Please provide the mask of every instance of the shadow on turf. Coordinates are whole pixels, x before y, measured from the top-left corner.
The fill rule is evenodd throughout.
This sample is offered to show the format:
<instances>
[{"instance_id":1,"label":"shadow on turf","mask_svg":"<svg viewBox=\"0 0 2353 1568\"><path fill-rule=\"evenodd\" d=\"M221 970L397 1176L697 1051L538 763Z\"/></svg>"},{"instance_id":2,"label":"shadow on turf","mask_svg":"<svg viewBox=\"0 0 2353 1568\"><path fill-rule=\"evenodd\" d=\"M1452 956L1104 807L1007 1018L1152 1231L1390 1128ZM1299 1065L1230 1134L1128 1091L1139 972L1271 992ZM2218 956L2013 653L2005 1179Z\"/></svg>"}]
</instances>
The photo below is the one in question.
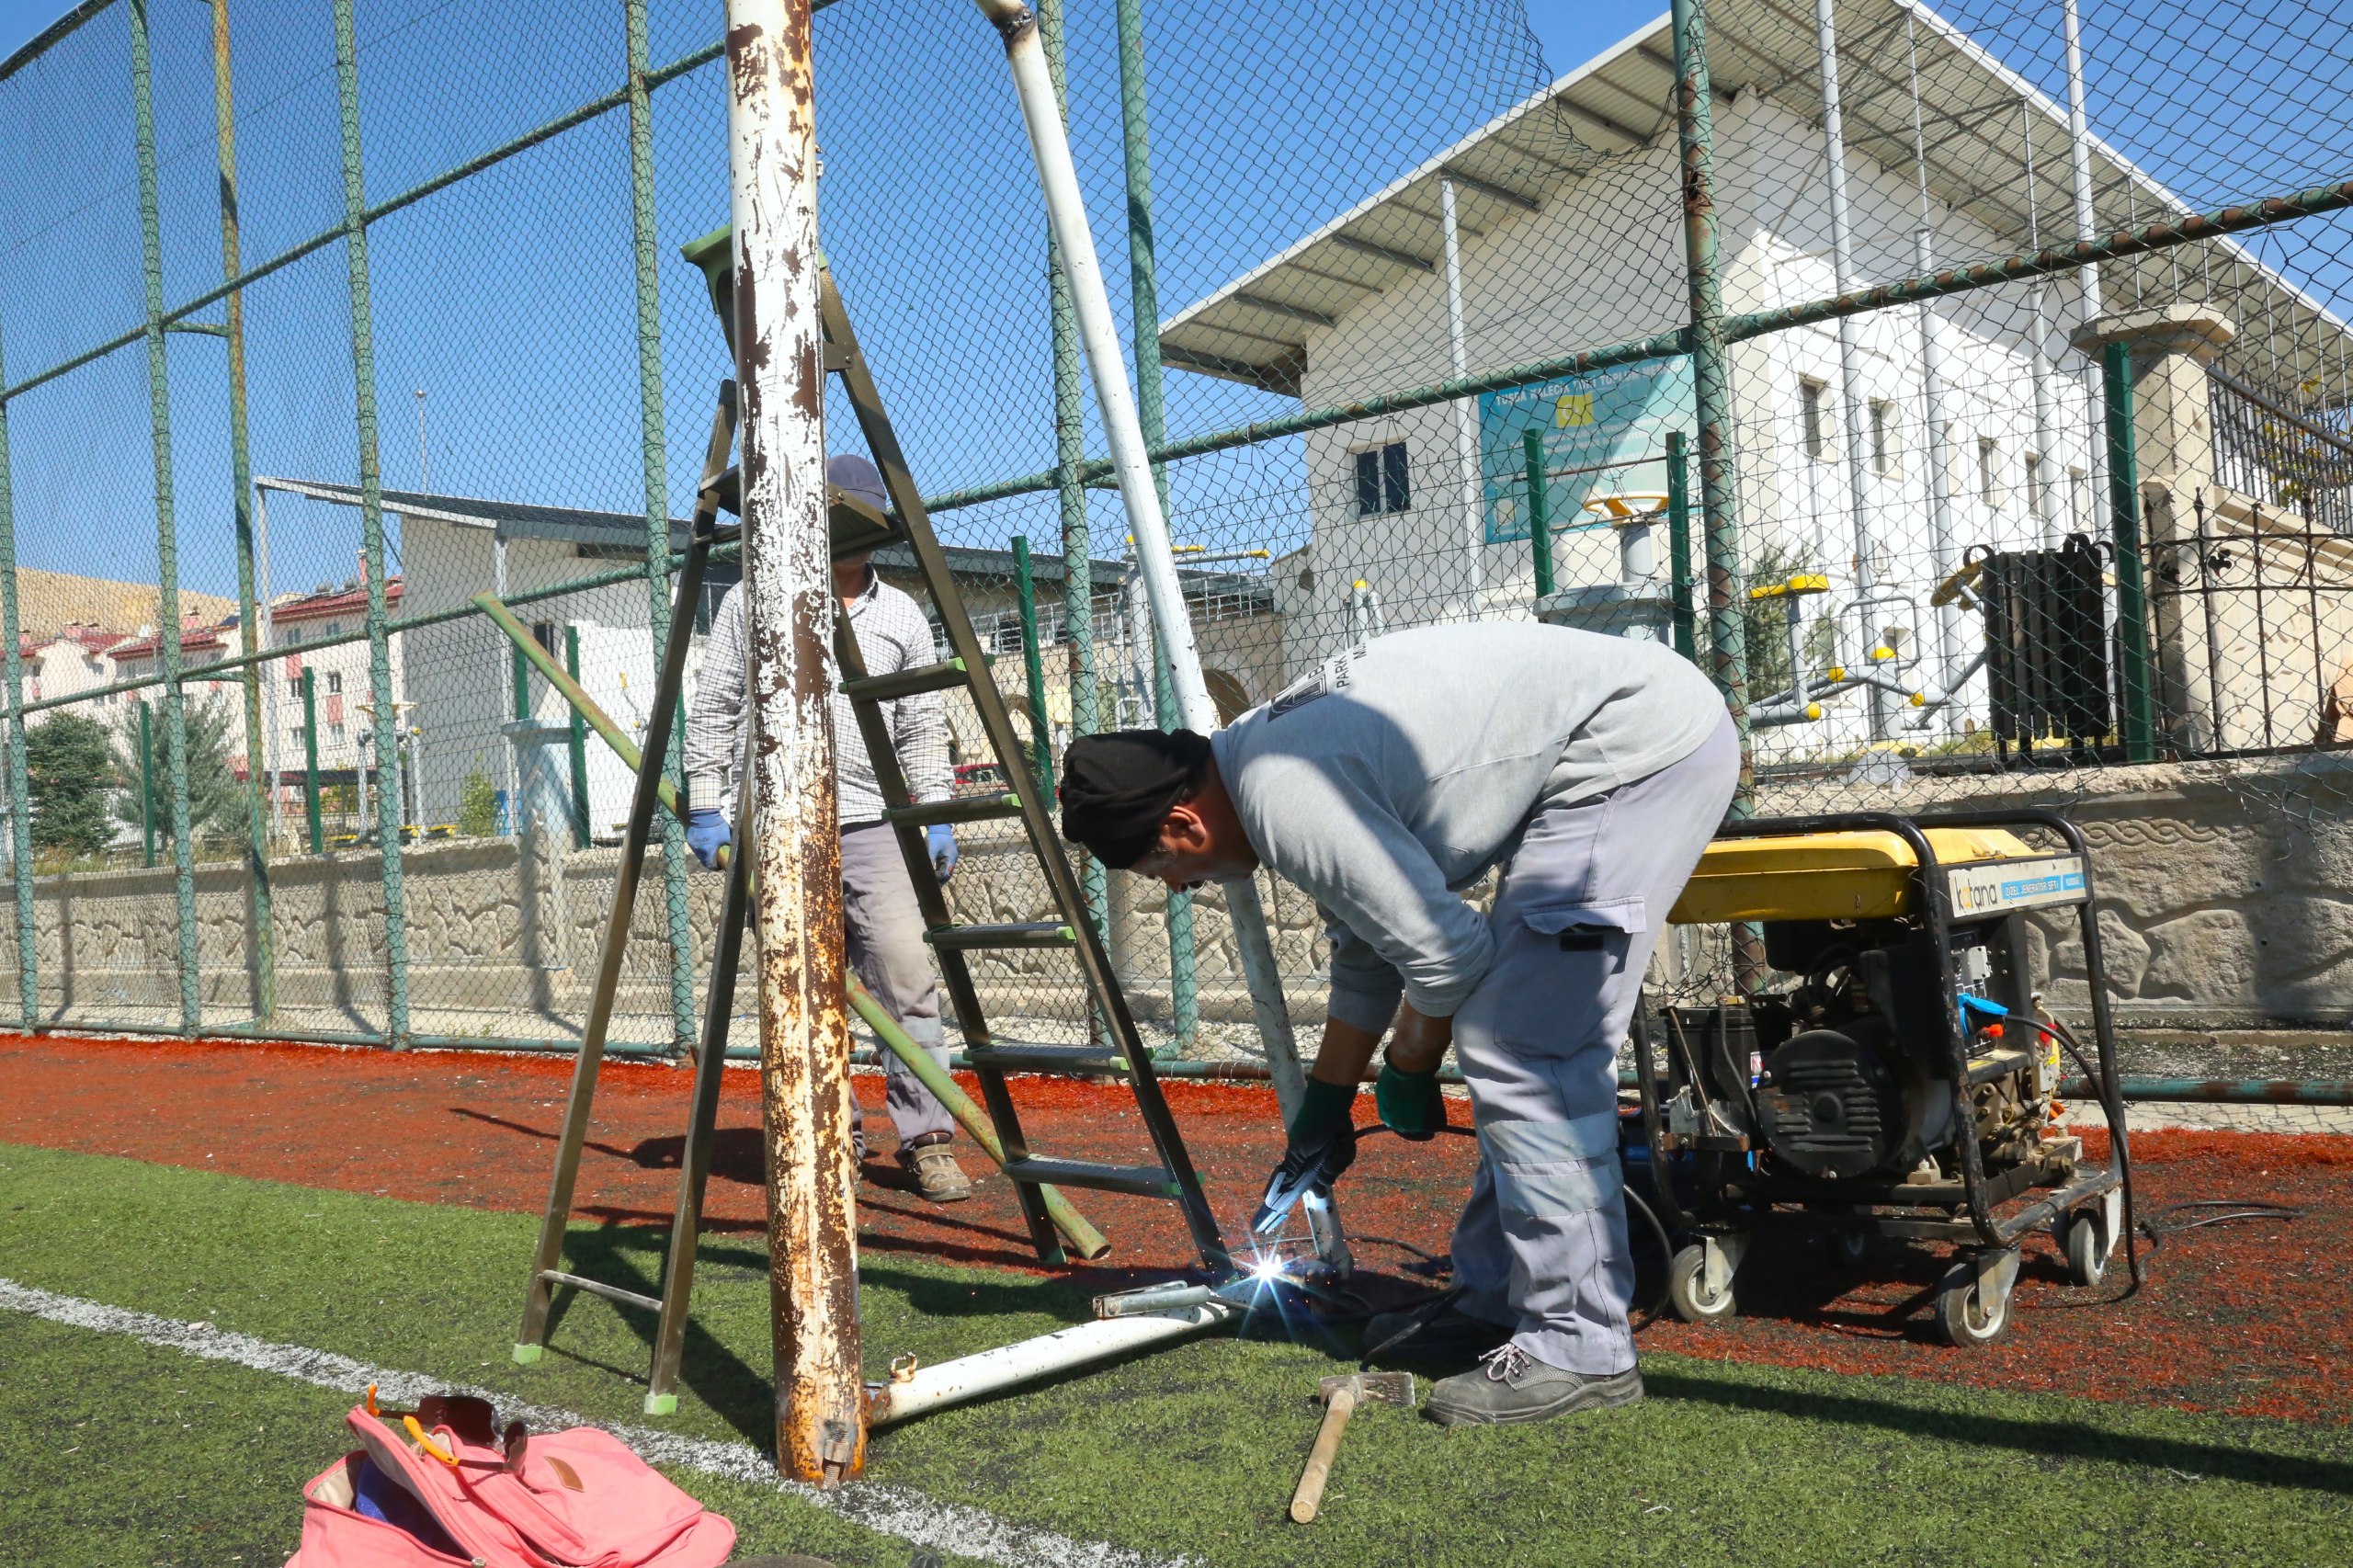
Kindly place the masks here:
<instances>
[{"instance_id":1,"label":"shadow on turf","mask_svg":"<svg viewBox=\"0 0 2353 1568\"><path fill-rule=\"evenodd\" d=\"M1834 1394L1724 1382L1699 1374L1646 1366L1643 1376L1648 1395L1821 1422L1835 1422L1946 1441L1959 1441L2042 1457L2141 1465L2197 1477L2299 1490L2353 1494L2353 1463L2148 1436L2058 1421L2037 1421L1918 1407L1854 1393Z\"/></svg>"}]
</instances>

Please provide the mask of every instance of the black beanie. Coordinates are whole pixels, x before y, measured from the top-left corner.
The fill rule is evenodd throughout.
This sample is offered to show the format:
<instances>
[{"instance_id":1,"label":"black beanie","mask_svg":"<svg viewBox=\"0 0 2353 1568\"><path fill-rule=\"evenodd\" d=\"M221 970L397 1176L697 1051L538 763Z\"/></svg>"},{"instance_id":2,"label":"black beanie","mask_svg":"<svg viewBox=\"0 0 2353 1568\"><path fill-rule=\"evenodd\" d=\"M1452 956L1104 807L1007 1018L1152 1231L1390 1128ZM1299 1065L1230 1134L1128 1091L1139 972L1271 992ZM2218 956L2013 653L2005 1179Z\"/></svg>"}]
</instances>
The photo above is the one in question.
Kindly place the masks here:
<instances>
[{"instance_id":1,"label":"black beanie","mask_svg":"<svg viewBox=\"0 0 2353 1568\"><path fill-rule=\"evenodd\" d=\"M1108 868L1127 869L1156 846L1161 824L1183 796L1206 777L1211 751L1208 738L1190 731L1131 730L1079 737L1065 751L1060 796L1063 836L1087 848Z\"/></svg>"}]
</instances>

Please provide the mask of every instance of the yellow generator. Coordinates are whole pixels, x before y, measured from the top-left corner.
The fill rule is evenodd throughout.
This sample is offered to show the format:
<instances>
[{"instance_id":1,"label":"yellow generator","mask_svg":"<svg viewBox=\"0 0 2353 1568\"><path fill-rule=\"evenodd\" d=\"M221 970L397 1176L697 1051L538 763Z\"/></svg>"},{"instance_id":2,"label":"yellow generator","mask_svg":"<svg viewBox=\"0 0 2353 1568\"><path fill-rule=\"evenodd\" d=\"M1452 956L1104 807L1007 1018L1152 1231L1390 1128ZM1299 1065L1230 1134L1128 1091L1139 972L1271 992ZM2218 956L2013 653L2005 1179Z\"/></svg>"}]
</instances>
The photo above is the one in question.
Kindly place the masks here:
<instances>
[{"instance_id":1,"label":"yellow generator","mask_svg":"<svg viewBox=\"0 0 2353 1568\"><path fill-rule=\"evenodd\" d=\"M2129 1167L2088 855L2079 830L2053 812L2023 811L1910 817L1868 812L1734 824L1711 846L1669 921L1731 926L1735 962L1747 978L1779 971L1790 986L1642 1015L1634 1038L1636 1088L1652 1174L1669 1224L1689 1238L1670 1258L1670 1301L1688 1322L1717 1321L1735 1311L1734 1274L1759 1220L1769 1212L1798 1216L1845 1262L1859 1262L1874 1237L1953 1244L1961 1252L1936 1293L1937 1328L1954 1346L1986 1344L2006 1331L2023 1238L2051 1225L2075 1284L2097 1284L2129 1223ZM2029 913L2073 911L2090 994L2091 1052L2042 1008L2025 935ZM2093 1085L2113 1131L2111 1162L2098 1166L2051 1119L2064 1050Z\"/></svg>"}]
</instances>

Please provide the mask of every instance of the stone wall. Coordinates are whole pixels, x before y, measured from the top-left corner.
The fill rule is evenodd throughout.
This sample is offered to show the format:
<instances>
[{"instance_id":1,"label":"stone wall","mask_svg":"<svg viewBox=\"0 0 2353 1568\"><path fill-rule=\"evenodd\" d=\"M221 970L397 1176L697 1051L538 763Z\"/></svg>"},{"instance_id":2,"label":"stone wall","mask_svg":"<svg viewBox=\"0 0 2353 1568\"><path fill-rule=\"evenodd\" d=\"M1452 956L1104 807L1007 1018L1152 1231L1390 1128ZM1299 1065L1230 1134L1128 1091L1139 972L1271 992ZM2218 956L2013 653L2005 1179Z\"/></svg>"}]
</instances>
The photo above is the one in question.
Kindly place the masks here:
<instances>
[{"instance_id":1,"label":"stone wall","mask_svg":"<svg viewBox=\"0 0 2353 1568\"><path fill-rule=\"evenodd\" d=\"M2326 753L2273 764L2202 764L1870 784L1770 783L1760 791L1761 812L2047 805L2071 813L2090 840L2109 983L2124 1025L2157 1028L2353 1028L2353 757ZM413 1031L422 1036L576 1039L609 905L618 851L550 844L528 856L510 839L412 847L404 857ZM172 872L165 868L40 878L35 890L42 1015L70 1027L177 1026L179 992ZM279 1027L294 1032L379 1034L388 1016L383 899L375 857L351 852L285 861L272 869ZM237 1027L255 1017L251 897L241 865L200 867L196 881L199 995L207 1026ZM962 922L1046 919L1045 884L1014 824L963 828L964 858L949 891ZM1067 953L1017 949L973 955L975 976L989 1011L1030 1036L1080 1018L1078 971ZM642 886L613 1039L659 1044L672 1036L666 915L658 865ZM1159 885L1112 876L1113 954L1142 1018L1167 1018L1169 961ZM1250 1010L1221 893L1211 887L1194 897L1201 1016L1212 1024L1245 1024ZM1313 905L1287 885L1267 900L1294 1017L1307 1026L1321 1018L1323 944ZM2069 923L2043 918L2030 944L2056 1007L2078 1013L2085 1002L2081 945ZM694 971L706 972L722 879L698 869L688 879ZM0 1010L15 1013L14 923L0 914ZM733 1010L745 1021L754 1016L748 966Z\"/></svg>"}]
</instances>

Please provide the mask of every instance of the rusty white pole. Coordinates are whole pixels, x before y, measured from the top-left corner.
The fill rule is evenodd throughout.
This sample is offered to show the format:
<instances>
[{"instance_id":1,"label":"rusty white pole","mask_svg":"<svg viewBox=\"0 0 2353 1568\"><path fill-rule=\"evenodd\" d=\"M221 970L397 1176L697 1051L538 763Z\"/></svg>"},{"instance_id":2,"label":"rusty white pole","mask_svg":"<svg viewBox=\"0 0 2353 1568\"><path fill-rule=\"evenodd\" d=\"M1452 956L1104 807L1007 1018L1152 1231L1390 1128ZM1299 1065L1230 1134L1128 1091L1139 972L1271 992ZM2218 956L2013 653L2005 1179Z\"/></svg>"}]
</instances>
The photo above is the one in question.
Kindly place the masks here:
<instances>
[{"instance_id":1,"label":"rusty white pole","mask_svg":"<svg viewBox=\"0 0 2353 1568\"><path fill-rule=\"evenodd\" d=\"M861 1472L866 1444L857 1301L847 1015L835 769L829 722L833 607L824 491L816 162L810 0L728 0L726 36L735 327L741 411L744 562L755 731L747 768L753 791L761 1059L769 1211L778 1461L786 1476L827 1486Z\"/></svg>"}]
</instances>

